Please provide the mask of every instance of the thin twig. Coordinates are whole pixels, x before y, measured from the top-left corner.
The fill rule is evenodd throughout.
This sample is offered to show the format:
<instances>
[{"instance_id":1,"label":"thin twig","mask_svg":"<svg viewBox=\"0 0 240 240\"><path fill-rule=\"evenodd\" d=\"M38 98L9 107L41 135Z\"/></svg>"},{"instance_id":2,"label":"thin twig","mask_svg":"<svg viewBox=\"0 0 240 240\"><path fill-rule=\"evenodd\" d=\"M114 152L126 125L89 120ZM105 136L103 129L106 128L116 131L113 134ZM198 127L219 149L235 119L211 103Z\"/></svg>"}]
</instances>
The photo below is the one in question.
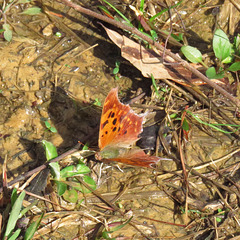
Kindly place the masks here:
<instances>
[{"instance_id":1,"label":"thin twig","mask_svg":"<svg viewBox=\"0 0 240 240\"><path fill-rule=\"evenodd\" d=\"M29 177L37 172L38 172L48 167L49 163L56 162L60 161L61 160L67 156L79 150L79 148L81 145L79 142L78 144L68 151L57 157L32 170L24 174L17 177L13 180L8 183L8 187L11 186L16 183L20 181L22 181ZM3 187L0 188L0 194L3 190Z\"/></svg>"}]
</instances>

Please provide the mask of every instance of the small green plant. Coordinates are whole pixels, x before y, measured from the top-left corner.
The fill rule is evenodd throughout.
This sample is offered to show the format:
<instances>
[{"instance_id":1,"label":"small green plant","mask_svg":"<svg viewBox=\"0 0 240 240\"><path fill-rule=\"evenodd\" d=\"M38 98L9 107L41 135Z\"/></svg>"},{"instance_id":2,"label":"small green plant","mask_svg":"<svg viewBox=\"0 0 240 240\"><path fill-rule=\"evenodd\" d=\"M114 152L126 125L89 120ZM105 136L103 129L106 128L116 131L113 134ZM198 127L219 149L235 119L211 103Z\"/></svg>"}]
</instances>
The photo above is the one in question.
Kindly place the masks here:
<instances>
[{"instance_id":1,"label":"small green plant","mask_svg":"<svg viewBox=\"0 0 240 240\"><path fill-rule=\"evenodd\" d=\"M94 180L89 176L86 174L90 173L90 169L80 160L79 159L79 163L75 165L71 165L66 167L60 170L60 166L58 162L53 162L48 165L51 167L51 174L53 178L53 180L57 187L57 192L59 196L63 196L65 200L71 202L76 203L78 200L78 195L77 191L79 191L83 193L88 193L91 191L90 190L86 188L77 180L76 176L81 176L83 181L86 183L94 190L96 189L96 184ZM42 143L44 147L46 155L46 157L48 161L57 157L58 156L56 148L52 143L45 140L43 140Z\"/></svg>"},{"instance_id":2,"label":"small green plant","mask_svg":"<svg viewBox=\"0 0 240 240\"><path fill-rule=\"evenodd\" d=\"M202 60L202 55L200 51L196 48L189 46L184 46L180 49L184 55L190 62L195 63L200 63L207 68L206 72L206 76L211 79L219 79L224 77L226 71L231 71L235 72L240 70L240 61L235 61L234 63L234 60L239 60L240 58L240 34L236 35L238 36L234 38L234 42L232 45L229 40L229 39L225 33L220 29L217 29L214 34L213 41L213 50L215 55L217 59L217 68L213 67L213 66L209 68L206 66Z\"/></svg>"},{"instance_id":3,"label":"small green plant","mask_svg":"<svg viewBox=\"0 0 240 240\"><path fill-rule=\"evenodd\" d=\"M157 97L161 97L160 96L156 83L155 79L152 73L151 75L152 83L155 93Z\"/></svg>"},{"instance_id":4,"label":"small green plant","mask_svg":"<svg viewBox=\"0 0 240 240\"><path fill-rule=\"evenodd\" d=\"M24 4L31 3L31 0L11 0L7 1L3 1L3 3L0 12L4 20L4 24L3 22L2 27L0 30L0 32L3 32L4 39L9 42L12 40L12 32L11 27L7 22L7 14L10 9L15 6L19 4ZM35 15L40 13L41 12L41 8L37 7L29 7L19 14L31 15Z\"/></svg>"},{"instance_id":5,"label":"small green plant","mask_svg":"<svg viewBox=\"0 0 240 240\"><path fill-rule=\"evenodd\" d=\"M115 80L118 80L119 79L118 75L120 68L120 63L121 62L117 61L115 63L115 68L113 69L113 73L115 77Z\"/></svg>"},{"instance_id":6,"label":"small green plant","mask_svg":"<svg viewBox=\"0 0 240 240\"><path fill-rule=\"evenodd\" d=\"M50 132L55 133L57 132L56 128L51 126L51 125L48 121L44 121L44 123L46 127Z\"/></svg>"},{"instance_id":7,"label":"small green plant","mask_svg":"<svg viewBox=\"0 0 240 240\"><path fill-rule=\"evenodd\" d=\"M99 99L97 97L93 103L94 104L92 105L101 106L101 103Z\"/></svg>"},{"instance_id":8,"label":"small green plant","mask_svg":"<svg viewBox=\"0 0 240 240\"><path fill-rule=\"evenodd\" d=\"M17 224L17 221L23 217L25 213L31 209L34 205L36 205L37 201L33 202L32 204L25 208L21 207L25 196L25 191L22 191L18 196L17 191L18 190L14 188L12 192L11 199L11 204L8 205L5 209L5 211L9 211L9 217L7 221L6 228L5 233L4 231L3 239L6 239L13 240L17 239L22 230L20 228L16 228ZM31 223L30 225L25 232L24 236L24 240L31 240L38 227L43 217L44 213L43 212L36 222Z\"/></svg>"},{"instance_id":9,"label":"small green plant","mask_svg":"<svg viewBox=\"0 0 240 240\"><path fill-rule=\"evenodd\" d=\"M56 32L55 35L60 38L61 36L62 38L62 33L60 32Z\"/></svg>"}]
</instances>

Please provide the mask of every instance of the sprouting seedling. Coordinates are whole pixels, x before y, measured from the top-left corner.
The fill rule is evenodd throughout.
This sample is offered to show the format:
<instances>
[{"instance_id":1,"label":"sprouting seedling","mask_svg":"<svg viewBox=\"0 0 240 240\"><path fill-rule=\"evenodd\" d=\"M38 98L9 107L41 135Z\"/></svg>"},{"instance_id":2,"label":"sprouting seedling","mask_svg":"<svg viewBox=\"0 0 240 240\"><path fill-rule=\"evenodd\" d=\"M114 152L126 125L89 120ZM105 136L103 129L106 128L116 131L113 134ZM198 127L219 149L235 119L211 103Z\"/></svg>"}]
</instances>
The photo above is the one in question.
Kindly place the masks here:
<instances>
[{"instance_id":1,"label":"sprouting seedling","mask_svg":"<svg viewBox=\"0 0 240 240\"><path fill-rule=\"evenodd\" d=\"M117 74L119 73L120 67L120 63L121 62L117 61L115 63L115 68L113 69L113 73L115 77L115 80L118 80L119 78Z\"/></svg>"},{"instance_id":2,"label":"sprouting seedling","mask_svg":"<svg viewBox=\"0 0 240 240\"><path fill-rule=\"evenodd\" d=\"M60 32L56 32L55 35L60 38L61 36L62 38L62 33Z\"/></svg>"},{"instance_id":3,"label":"sprouting seedling","mask_svg":"<svg viewBox=\"0 0 240 240\"><path fill-rule=\"evenodd\" d=\"M101 103L99 99L97 98L96 97L93 103L93 105L97 106L101 106Z\"/></svg>"},{"instance_id":4,"label":"sprouting seedling","mask_svg":"<svg viewBox=\"0 0 240 240\"><path fill-rule=\"evenodd\" d=\"M44 123L46 127L50 132L55 133L57 132L56 128L51 126L51 125L48 121L44 121Z\"/></svg>"}]
</instances>

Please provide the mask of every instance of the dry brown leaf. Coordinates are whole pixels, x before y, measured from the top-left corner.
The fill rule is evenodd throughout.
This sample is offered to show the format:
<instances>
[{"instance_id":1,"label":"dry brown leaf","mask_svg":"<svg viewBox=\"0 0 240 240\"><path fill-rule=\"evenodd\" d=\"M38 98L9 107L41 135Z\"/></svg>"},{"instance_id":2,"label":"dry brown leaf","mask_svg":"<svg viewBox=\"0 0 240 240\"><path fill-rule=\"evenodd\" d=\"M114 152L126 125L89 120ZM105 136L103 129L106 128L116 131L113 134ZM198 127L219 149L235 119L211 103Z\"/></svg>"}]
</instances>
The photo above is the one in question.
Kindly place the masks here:
<instances>
[{"instance_id":1,"label":"dry brown leaf","mask_svg":"<svg viewBox=\"0 0 240 240\"><path fill-rule=\"evenodd\" d=\"M138 69L141 71L144 77L151 77L151 73L155 79L169 79L177 82L180 84L189 86L190 83L197 85L201 85L206 84L202 80L193 76L192 72L186 69L179 63L175 62L175 60L170 57L166 55L164 61L164 65L162 62L162 56L152 49L147 49L130 39L125 36L121 35L115 31L109 29L102 25L106 31L109 37L121 50L121 55L130 62ZM220 80L214 80L219 83L223 84Z\"/></svg>"}]
</instances>

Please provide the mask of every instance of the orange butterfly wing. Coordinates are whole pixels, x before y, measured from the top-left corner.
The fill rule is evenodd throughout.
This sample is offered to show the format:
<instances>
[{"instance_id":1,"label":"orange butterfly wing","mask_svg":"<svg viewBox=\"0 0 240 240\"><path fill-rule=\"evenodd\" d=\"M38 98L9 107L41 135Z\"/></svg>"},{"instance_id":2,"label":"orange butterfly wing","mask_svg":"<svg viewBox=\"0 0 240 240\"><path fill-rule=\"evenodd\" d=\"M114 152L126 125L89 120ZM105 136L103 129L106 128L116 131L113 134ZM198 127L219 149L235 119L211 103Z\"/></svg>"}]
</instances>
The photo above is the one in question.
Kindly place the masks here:
<instances>
[{"instance_id":1,"label":"orange butterfly wing","mask_svg":"<svg viewBox=\"0 0 240 240\"><path fill-rule=\"evenodd\" d=\"M119 156L119 157L112 159L108 159L110 160L118 162L123 163L130 165L144 167L149 167L149 168L153 167L152 165L157 163L161 158L154 156L150 156L145 153L142 149L138 148L134 148L130 150L125 154Z\"/></svg>"},{"instance_id":2,"label":"orange butterfly wing","mask_svg":"<svg viewBox=\"0 0 240 240\"><path fill-rule=\"evenodd\" d=\"M114 157L105 159L111 161L115 161L131 165L145 167L152 167L152 164L154 164L160 160L160 158L155 156L150 156L145 153L142 149L135 147L131 149L129 148L139 139L138 135L142 132L142 124L143 118L133 112L129 105L125 105L120 102L118 98L118 89L114 87L109 93L105 100L103 108L102 113L100 124L99 137L99 144L100 152L96 154L96 158L100 160L102 159L101 153L105 150L114 152L116 150L116 156L113 154Z\"/></svg>"},{"instance_id":3,"label":"orange butterfly wing","mask_svg":"<svg viewBox=\"0 0 240 240\"><path fill-rule=\"evenodd\" d=\"M99 145L100 151L107 146L112 146L116 145L119 147L129 147L133 144L138 140L138 136L142 131L142 122L143 118L134 113L130 106L122 104L118 99L118 89L114 87L109 93L104 103L100 124L99 137Z\"/></svg>"}]
</instances>

